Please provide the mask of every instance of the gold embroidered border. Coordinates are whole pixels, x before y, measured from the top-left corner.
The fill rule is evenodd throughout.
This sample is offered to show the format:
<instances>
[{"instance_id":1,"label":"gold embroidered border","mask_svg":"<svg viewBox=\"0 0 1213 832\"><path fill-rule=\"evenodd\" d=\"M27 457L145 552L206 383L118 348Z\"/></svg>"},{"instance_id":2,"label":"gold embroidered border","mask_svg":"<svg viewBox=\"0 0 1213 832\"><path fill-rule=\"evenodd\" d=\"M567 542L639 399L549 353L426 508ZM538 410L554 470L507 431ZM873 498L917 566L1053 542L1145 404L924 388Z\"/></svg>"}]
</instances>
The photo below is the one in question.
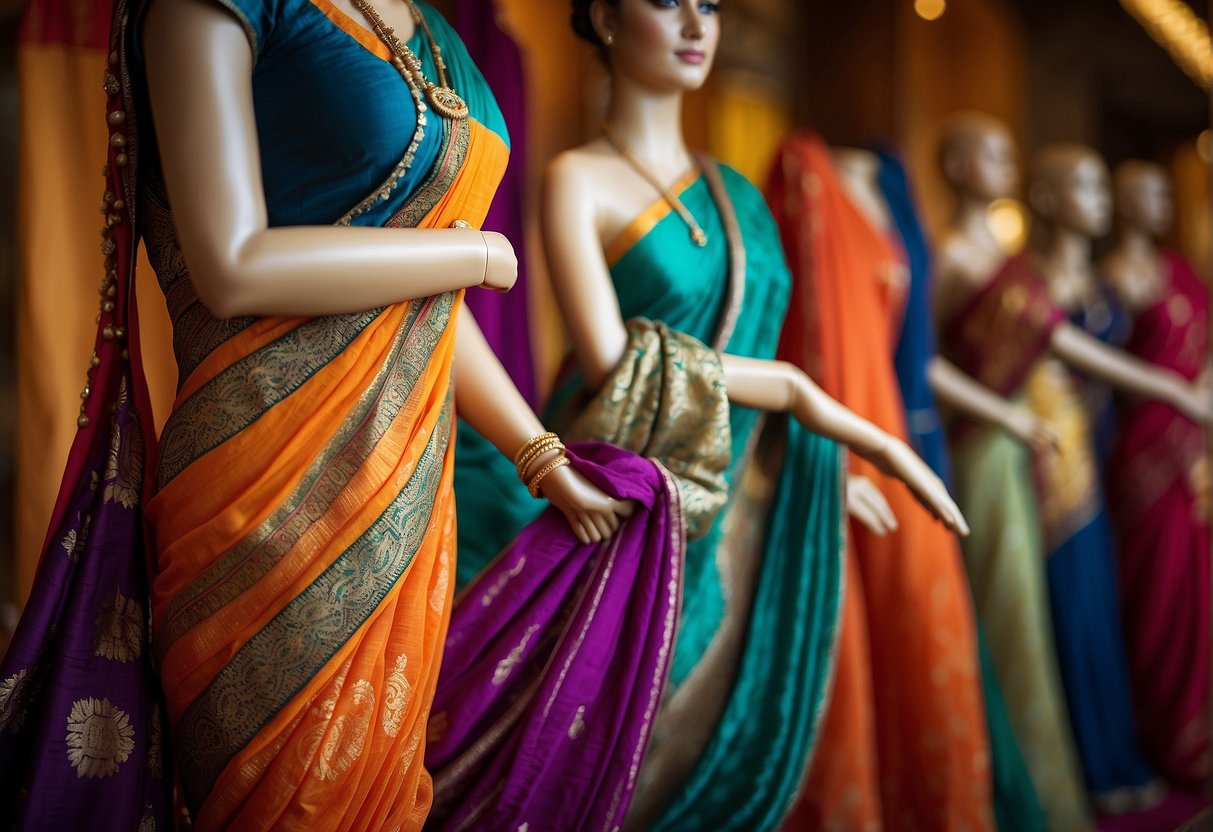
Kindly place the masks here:
<instances>
[{"instance_id":1,"label":"gold embroidered border","mask_svg":"<svg viewBox=\"0 0 1213 832\"><path fill-rule=\"evenodd\" d=\"M181 748L182 776L191 804L196 806L204 799L229 761L326 665L336 651L354 635L404 575L427 533L452 431L453 399L448 396L441 416L412 476L390 506L348 550L255 636L246 643L184 714L176 734Z\"/></svg>"},{"instance_id":2,"label":"gold embroidered border","mask_svg":"<svg viewBox=\"0 0 1213 832\"><path fill-rule=\"evenodd\" d=\"M455 295L450 293L413 303L399 331L393 351L332 440L320 451L288 500L247 537L184 588L169 604L155 632L156 653L160 659L180 637L258 582L297 544L312 522L319 519L369 455L409 399L428 359L449 322Z\"/></svg>"}]
</instances>

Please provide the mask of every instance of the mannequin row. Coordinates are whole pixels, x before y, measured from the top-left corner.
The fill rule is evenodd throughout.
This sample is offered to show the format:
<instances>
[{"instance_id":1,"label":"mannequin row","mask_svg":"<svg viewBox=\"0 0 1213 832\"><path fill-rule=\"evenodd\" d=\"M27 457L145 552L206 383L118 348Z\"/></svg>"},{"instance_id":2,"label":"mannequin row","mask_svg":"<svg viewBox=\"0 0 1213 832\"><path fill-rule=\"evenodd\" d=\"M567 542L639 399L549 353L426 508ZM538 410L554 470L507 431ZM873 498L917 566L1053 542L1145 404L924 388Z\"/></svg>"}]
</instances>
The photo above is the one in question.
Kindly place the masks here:
<instances>
[{"instance_id":1,"label":"mannequin row","mask_svg":"<svg viewBox=\"0 0 1213 832\"><path fill-rule=\"evenodd\" d=\"M1193 658L1158 616L1207 616L1207 598L1177 566L1203 528L1184 480L1156 467L1160 423L1181 465L1213 416L1203 385L1203 296L1147 245L1158 228L1139 218L1106 270L1140 319L1189 288L1182 348L1146 335L1135 356L1104 344L1090 270L1090 241L1108 212L1099 160L1073 147L1046 154L1029 188L1045 234L1033 255L1005 261L983 222L988 203L1015 190L1014 155L1001 125L970 115L950 128L941 157L959 198L955 222L932 268L903 171L892 156L828 147L811 132L788 137L763 193L730 168L688 149L680 129L683 96L706 82L722 32L717 2L573 0L572 30L599 51L612 81L603 133L549 163L540 218L546 261L573 351L540 418L529 409L464 305L464 293L509 291L518 273L511 239L479 229L509 159L509 136L485 74L437 10L415 0L118 0L105 87L110 138L98 333L71 455L30 601L0 669L0 800L18 828L88 826L103 798L116 827L224 829L1083 829L1101 812L1142 810L1207 766L1207 745L1172 705ZM1070 368L1138 397L1106 466L1136 485L1146 464L1159 493L1129 485L1137 569L1160 569L1155 528L1168 530L1167 597L1138 577L1125 601L1126 662L1108 525L1083 383ZM162 434L152 432L133 289L137 245L145 245L172 318L180 390ZM1122 215L1146 217L1134 200L1154 172L1135 168L1123 177ZM936 396L955 413L951 471ZM1138 748L1134 707L1153 744Z\"/></svg>"}]
</instances>

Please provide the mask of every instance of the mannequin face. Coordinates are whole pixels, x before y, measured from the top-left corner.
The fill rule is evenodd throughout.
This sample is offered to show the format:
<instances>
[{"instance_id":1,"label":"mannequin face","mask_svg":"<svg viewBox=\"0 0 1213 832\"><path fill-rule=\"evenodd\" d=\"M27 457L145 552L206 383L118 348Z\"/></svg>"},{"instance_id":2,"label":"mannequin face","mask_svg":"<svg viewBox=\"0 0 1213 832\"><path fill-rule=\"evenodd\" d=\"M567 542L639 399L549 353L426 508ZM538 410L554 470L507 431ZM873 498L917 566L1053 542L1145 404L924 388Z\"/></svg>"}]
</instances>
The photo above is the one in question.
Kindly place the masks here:
<instances>
[{"instance_id":1,"label":"mannequin face","mask_svg":"<svg viewBox=\"0 0 1213 832\"><path fill-rule=\"evenodd\" d=\"M965 166L967 175L965 184L968 190L976 196L990 201L1014 196L1019 183L1019 170L1014 142L1008 132L998 129L990 129L971 139Z\"/></svg>"},{"instance_id":2,"label":"mannequin face","mask_svg":"<svg viewBox=\"0 0 1213 832\"><path fill-rule=\"evenodd\" d=\"M612 74L621 74L649 88L671 92L684 92L701 88L711 70L720 36L720 3L697 0L621 0L613 5L599 0L592 9L596 29L604 41L610 41L607 51Z\"/></svg>"},{"instance_id":3,"label":"mannequin face","mask_svg":"<svg viewBox=\"0 0 1213 832\"><path fill-rule=\"evenodd\" d=\"M1074 162L1067 175L1057 183L1055 195L1056 200L1054 219L1062 226L1092 237L1102 236L1108 232L1112 217L1112 204L1108 171L1102 160L1095 156L1083 155Z\"/></svg>"},{"instance_id":4,"label":"mannequin face","mask_svg":"<svg viewBox=\"0 0 1213 832\"><path fill-rule=\"evenodd\" d=\"M1126 223L1137 227L1153 236L1162 236L1170 230L1174 214L1174 207L1170 184L1165 175L1158 171L1149 171L1133 176L1131 180L1121 184L1118 195L1119 199L1118 212Z\"/></svg>"}]
</instances>

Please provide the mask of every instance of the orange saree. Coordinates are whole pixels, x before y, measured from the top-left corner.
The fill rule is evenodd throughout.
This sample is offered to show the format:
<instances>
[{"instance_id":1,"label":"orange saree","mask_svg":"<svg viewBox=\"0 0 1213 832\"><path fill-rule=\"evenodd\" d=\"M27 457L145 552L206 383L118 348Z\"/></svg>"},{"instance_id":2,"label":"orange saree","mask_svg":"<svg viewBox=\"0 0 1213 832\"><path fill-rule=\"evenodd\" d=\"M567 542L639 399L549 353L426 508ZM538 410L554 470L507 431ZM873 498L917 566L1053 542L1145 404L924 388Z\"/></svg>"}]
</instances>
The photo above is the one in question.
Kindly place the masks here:
<instances>
[{"instance_id":1,"label":"orange saree","mask_svg":"<svg viewBox=\"0 0 1213 832\"><path fill-rule=\"evenodd\" d=\"M881 538L852 523L846 600L837 682L803 796L784 827L789 830L822 828L920 830L993 829L990 759L980 689L973 615L957 539L923 509L904 486L879 473L871 464L853 457L850 471L871 478L886 496L900 523L898 531ZM824 143L812 134L798 134L783 143L768 184L768 199L779 224L795 283L779 356L804 368L829 394L886 431L906 439L905 417L892 359L897 340L904 289L900 259L890 240L875 229L848 198Z\"/></svg>"}]
</instances>

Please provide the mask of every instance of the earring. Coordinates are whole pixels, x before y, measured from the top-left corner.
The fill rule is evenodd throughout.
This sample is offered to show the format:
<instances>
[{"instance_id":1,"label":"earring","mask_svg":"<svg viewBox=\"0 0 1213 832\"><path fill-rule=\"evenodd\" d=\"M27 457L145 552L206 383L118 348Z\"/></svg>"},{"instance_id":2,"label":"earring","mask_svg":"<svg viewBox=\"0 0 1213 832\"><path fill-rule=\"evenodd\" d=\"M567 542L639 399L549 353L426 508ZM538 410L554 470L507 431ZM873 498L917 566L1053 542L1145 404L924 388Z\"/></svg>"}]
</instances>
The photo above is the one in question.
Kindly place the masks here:
<instances>
[{"instance_id":1,"label":"earring","mask_svg":"<svg viewBox=\"0 0 1213 832\"><path fill-rule=\"evenodd\" d=\"M613 46L614 39L613 34L608 34L604 37L604 42L607 47Z\"/></svg>"}]
</instances>

